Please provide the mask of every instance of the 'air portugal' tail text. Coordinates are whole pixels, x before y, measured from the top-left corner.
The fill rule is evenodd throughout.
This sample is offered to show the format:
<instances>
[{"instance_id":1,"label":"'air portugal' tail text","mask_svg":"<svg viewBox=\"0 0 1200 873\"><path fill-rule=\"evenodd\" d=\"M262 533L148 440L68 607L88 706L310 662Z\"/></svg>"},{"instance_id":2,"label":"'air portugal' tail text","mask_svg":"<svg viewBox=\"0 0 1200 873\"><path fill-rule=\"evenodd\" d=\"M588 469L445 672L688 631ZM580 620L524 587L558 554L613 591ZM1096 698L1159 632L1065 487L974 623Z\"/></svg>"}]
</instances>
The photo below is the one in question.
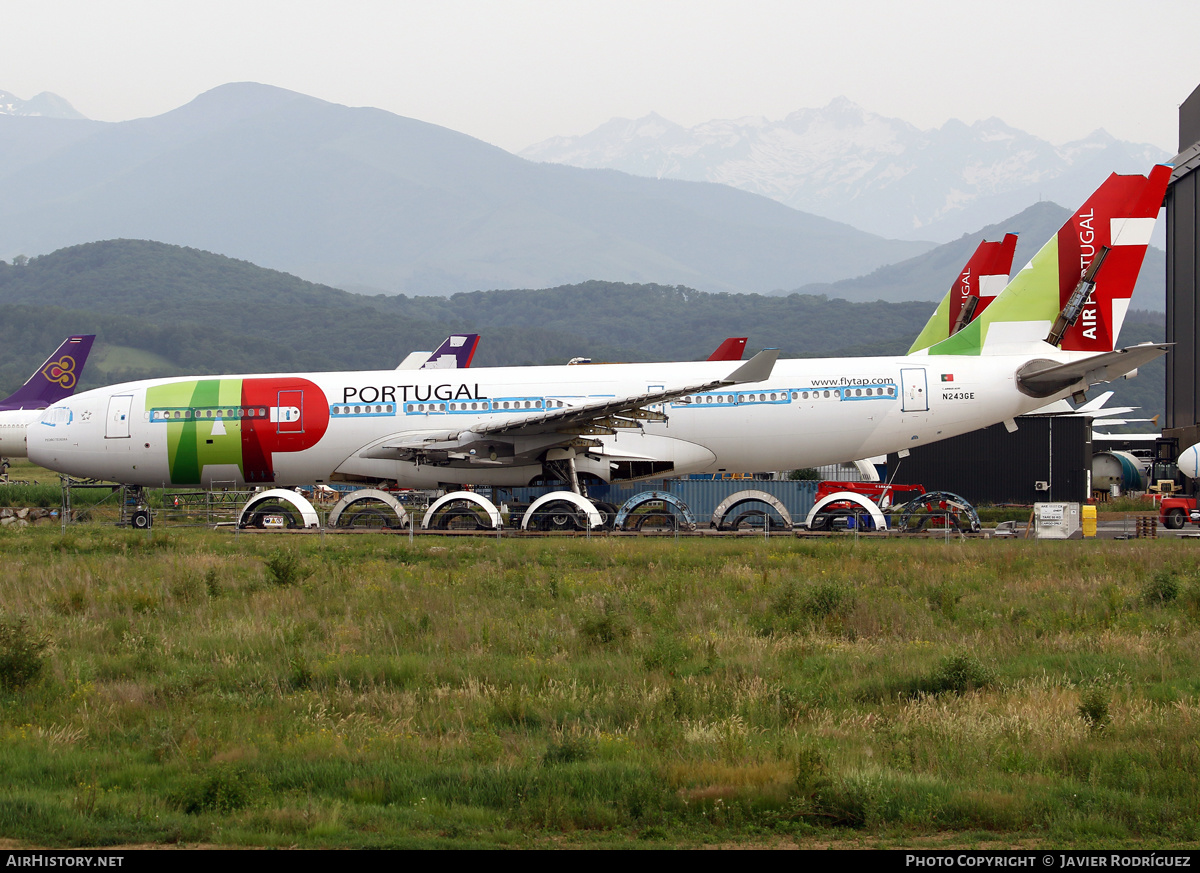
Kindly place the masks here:
<instances>
[{"instance_id":1,"label":"'air portugal' tail text","mask_svg":"<svg viewBox=\"0 0 1200 873\"><path fill-rule=\"evenodd\" d=\"M964 329L927 349L930 355L1030 354L1053 350L1104 353L1114 349L1171 174L1171 166L1157 165L1148 176L1112 174L1016 276L990 306Z\"/></svg>"},{"instance_id":2,"label":"'air portugal' tail text","mask_svg":"<svg viewBox=\"0 0 1200 873\"><path fill-rule=\"evenodd\" d=\"M1016 234L1008 234L999 242L981 241L979 245L908 352L914 354L952 336L979 316L1008 284L1017 240Z\"/></svg>"}]
</instances>

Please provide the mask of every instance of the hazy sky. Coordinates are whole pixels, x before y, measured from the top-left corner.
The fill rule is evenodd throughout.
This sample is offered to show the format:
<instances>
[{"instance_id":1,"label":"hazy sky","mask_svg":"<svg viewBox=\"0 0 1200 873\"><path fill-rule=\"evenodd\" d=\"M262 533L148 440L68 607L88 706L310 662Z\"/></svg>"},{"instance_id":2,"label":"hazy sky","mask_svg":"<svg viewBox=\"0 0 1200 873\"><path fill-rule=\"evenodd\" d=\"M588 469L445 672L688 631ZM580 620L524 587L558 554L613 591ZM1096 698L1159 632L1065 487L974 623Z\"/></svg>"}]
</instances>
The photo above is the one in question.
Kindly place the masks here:
<instances>
[{"instance_id":1,"label":"hazy sky","mask_svg":"<svg viewBox=\"0 0 1200 873\"><path fill-rule=\"evenodd\" d=\"M993 116L1059 144L1103 127L1116 137L1176 151L1178 106L1200 82L1200 52L1192 52L1194 2L1007 0L941 2L860 0L847 4L793 0L366 0L208 0L5 0L0 7L0 88L26 99L43 90L57 93L90 118L115 121L167 112L223 82L256 80L351 106L373 106L461 131L514 151L553 135L583 134L614 116L637 117L653 111L684 125L757 114L776 120L797 109L819 107L840 94L874 112L930 129L956 117L968 123Z\"/></svg>"}]
</instances>

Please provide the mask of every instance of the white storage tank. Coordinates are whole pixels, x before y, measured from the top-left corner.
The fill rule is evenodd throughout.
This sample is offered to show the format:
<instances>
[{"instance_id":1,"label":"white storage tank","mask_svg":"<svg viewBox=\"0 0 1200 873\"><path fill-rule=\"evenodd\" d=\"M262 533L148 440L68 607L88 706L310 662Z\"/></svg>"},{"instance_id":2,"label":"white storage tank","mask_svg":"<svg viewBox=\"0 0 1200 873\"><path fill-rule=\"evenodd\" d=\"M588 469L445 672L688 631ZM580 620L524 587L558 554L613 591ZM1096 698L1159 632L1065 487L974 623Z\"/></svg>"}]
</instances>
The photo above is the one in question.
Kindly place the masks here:
<instances>
[{"instance_id":1,"label":"white storage tank","mask_svg":"<svg viewBox=\"0 0 1200 873\"><path fill-rule=\"evenodd\" d=\"M1097 490L1110 490L1113 485L1119 486L1121 494L1132 491L1145 491L1147 484L1146 474L1139 459L1130 453L1123 451L1105 451L1092 454L1092 489Z\"/></svg>"}]
</instances>

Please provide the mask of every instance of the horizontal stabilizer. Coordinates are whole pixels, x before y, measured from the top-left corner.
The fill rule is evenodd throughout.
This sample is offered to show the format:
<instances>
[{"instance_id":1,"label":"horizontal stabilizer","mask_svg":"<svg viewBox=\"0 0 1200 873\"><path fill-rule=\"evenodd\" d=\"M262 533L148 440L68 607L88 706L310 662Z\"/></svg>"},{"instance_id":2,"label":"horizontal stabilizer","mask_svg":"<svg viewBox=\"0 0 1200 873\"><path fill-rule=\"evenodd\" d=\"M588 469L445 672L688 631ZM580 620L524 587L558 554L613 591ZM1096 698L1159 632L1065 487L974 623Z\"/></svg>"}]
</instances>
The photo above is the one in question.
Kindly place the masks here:
<instances>
[{"instance_id":1,"label":"horizontal stabilizer","mask_svg":"<svg viewBox=\"0 0 1200 873\"><path fill-rule=\"evenodd\" d=\"M1023 393L1035 397L1047 397L1077 385L1084 387L1100 382L1110 381L1142 366L1167 352L1171 344L1158 344L1148 343L1090 357L1082 360L1061 364L1044 359L1032 361L1022 367L1017 373L1018 386Z\"/></svg>"}]
</instances>

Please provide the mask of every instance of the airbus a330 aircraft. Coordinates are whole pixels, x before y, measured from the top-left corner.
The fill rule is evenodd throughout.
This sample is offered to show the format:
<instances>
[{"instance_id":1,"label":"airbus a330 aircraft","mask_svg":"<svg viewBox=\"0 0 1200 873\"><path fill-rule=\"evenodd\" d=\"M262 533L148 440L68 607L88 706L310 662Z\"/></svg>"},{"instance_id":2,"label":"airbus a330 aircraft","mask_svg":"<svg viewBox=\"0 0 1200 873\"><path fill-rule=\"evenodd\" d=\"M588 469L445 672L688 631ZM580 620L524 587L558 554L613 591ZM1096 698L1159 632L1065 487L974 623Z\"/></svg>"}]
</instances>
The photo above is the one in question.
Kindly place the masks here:
<instances>
[{"instance_id":1,"label":"airbus a330 aircraft","mask_svg":"<svg viewBox=\"0 0 1200 873\"><path fill-rule=\"evenodd\" d=\"M809 467L918 446L1001 422L1131 371L1167 350L1163 344L1112 351L1171 171L1160 165L1148 177L1113 175L979 317L953 335L912 356L775 361L776 352L765 351L733 369L728 361L475 369L455 374L426 370L172 378L129 383L86 393L55 404L29 432L29 455L35 462L60 472L143 486L211 486L213 482L290 485L337 481L435 487L448 483L523 485L551 470L612 481L697 472L729 472Z\"/></svg>"},{"instance_id":2,"label":"airbus a330 aircraft","mask_svg":"<svg viewBox=\"0 0 1200 873\"><path fill-rule=\"evenodd\" d=\"M94 334L68 337L42 366L32 374L23 386L0 403L0 457L24 457L26 453L26 440L27 426L37 420L48 406L74 392L94 341Z\"/></svg>"}]
</instances>

